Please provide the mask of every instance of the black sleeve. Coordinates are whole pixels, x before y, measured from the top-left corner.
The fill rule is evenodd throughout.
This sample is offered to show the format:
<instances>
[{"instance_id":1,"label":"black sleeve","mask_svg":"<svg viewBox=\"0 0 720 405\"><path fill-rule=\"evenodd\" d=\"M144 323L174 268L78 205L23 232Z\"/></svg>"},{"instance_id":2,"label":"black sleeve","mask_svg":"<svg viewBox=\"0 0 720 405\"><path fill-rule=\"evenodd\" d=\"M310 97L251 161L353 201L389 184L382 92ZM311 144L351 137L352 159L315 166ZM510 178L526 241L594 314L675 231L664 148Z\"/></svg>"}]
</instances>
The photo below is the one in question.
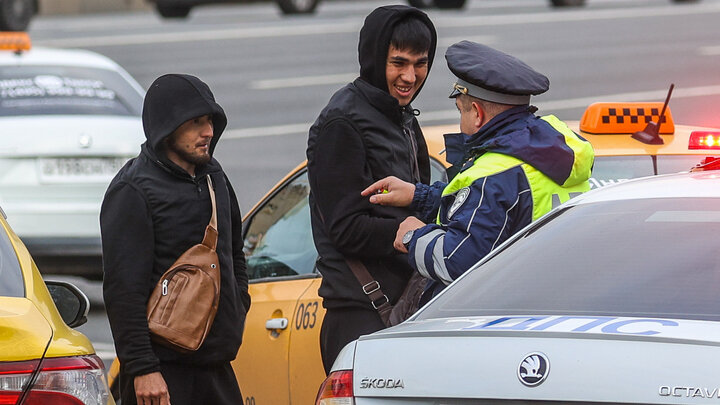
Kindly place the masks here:
<instances>
[{"instance_id":1,"label":"black sleeve","mask_svg":"<svg viewBox=\"0 0 720 405\"><path fill-rule=\"evenodd\" d=\"M118 357L127 373L134 376L146 374L160 370L160 363L152 349L146 314L146 306L152 288L151 281L154 259L154 235L151 214L141 191L126 183L113 184L108 190L102 204L100 216L104 271L103 292L106 309Z\"/></svg>"},{"instance_id":2,"label":"black sleeve","mask_svg":"<svg viewBox=\"0 0 720 405\"><path fill-rule=\"evenodd\" d=\"M368 198L361 196L360 192L375 181L366 164L366 155L361 136L355 128L345 119L334 119L327 124L319 132L314 148L313 159L307 163L310 183L315 202L322 215L327 235L342 254L353 256L374 257L388 256L396 253L392 245L398 228L404 218L381 218L371 215L373 207Z\"/></svg>"},{"instance_id":3,"label":"black sleeve","mask_svg":"<svg viewBox=\"0 0 720 405\"><path fill-rule=\"evenodd\" d=\"M238 288L242 295L242 301L246 311L249 311L251 303L251 298L248 292L248 279L246 261L243 250L244 244L242 229L242 216L236 195L227 176L225 178L230 197L232 229L233 259L233 267Z\"/></svg>"}]
</instances>

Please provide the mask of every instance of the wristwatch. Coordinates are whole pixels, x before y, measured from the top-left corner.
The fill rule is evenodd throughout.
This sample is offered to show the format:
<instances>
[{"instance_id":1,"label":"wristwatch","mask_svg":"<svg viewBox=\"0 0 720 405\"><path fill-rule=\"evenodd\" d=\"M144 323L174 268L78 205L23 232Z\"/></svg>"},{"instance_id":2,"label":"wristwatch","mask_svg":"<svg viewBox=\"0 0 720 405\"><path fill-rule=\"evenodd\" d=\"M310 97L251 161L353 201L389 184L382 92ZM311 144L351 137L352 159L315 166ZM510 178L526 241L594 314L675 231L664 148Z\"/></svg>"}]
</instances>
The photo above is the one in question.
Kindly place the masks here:
<instances>
[{"instance_id":1,"label":"wristwatch","mask_svg":"<svg viewBox=\"0 0 720 405\"><path fill-rule=\"evenodd\" d=\"M409 245L412 239L414 232L414 230L409 230L403 235L402 242L406 249L409 249Z\"/></svg>"}]
</instances>

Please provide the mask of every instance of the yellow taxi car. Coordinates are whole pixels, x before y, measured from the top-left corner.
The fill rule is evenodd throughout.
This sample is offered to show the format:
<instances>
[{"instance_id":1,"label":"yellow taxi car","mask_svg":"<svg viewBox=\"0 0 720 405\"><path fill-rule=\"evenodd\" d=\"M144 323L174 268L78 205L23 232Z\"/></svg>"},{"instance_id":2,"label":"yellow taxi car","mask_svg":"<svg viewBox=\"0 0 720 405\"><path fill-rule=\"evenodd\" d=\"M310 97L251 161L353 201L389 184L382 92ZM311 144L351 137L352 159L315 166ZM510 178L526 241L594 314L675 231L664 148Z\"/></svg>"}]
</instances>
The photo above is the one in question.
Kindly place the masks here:
<instances>
[{"instance_id":1,"label":"yellow taxi car","mask_svg":"<svg viewBox=\"0 0 720 405\"><path fill-rule=\"evenodd\" d=\"M244 219L244 235L252 304L246 320L244 340L233 366L247 405L304 405L313 403L319 387L325 377L319 350L319 333L325 311L318 293L321 277L314 265L318 256L312 239L308 198L310 188L307 176L306 164L302 163L294 169L262 198ZM674 125L669 109L664 113L657 137L647 136L655 145L642 142L649 140L633 133L645 131L649 122L659 121L662 103L600 103L589 106L580 122L568 122L569 127L594 144L596 158L591 185L596 187L636 177L688 170L713 153L720 154L720 130ZM427 127L423 129L431 158L432 181L444 180L447 165L443 155L443 133L457 132L457 125Z\"/></svg>"},{"instance_id":2,"label":"yellow taxi car","mask_svg":"<svg viewBox=\"0 0 720 405\"><path fill-rule=\"evenodd\" d=\"M3 214L0 218L0 404L16 404L33 405L44 404L67 405L99 405L114 404L105 376L104 366L89 340L83 334L71 328L85 323L89 304L88 298L73 285L62 282L44 282L33 260L24 245L8 224Z\"/></svg>"}]
</instances>

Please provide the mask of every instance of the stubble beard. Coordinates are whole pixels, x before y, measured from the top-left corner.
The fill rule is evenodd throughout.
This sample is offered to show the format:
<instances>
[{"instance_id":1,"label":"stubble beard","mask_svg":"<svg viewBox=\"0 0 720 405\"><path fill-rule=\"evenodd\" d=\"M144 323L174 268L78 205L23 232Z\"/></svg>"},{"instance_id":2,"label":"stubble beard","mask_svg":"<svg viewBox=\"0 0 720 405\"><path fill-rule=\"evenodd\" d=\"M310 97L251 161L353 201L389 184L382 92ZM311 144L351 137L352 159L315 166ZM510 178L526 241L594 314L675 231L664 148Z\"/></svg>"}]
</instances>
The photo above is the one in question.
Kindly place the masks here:
<instances>
[{"instance_id":1,"label":"stubble beard","mask_svg":"<svg viewBox=\"0 0 720 405\"><path fill-rule=\"evenodd\" d=\"M187 162L196 166L201 166L206 164L212 159L208 152L208 154L197 155L193 154L178 146L174 139L172 137L168 139L167 148L171 150L179 156L183 160Z\"/></svg>"}]
</instances>

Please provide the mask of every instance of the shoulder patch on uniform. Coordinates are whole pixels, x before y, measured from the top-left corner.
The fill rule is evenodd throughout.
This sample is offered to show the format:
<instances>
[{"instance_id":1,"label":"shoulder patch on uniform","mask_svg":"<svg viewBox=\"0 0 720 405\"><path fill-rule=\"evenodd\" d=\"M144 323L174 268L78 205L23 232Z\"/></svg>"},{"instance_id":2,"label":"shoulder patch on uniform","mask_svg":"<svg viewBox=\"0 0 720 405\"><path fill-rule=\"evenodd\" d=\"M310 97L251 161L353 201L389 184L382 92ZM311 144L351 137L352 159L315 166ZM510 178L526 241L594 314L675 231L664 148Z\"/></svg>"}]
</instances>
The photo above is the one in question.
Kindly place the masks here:
<instances>
[{"instance_id":1,"label":"shoulder patch on uniform","mask_svg":"<svg viewBox=\"0 0 720 405\"><path fill-rule=\"evenodd\" d=\"M470 187L464 187L457 192L455 199L453 203L450 207L447 214L448 221L454 214L463 204L467 199L470 193Z\"/></svg>"}]
</instances>

